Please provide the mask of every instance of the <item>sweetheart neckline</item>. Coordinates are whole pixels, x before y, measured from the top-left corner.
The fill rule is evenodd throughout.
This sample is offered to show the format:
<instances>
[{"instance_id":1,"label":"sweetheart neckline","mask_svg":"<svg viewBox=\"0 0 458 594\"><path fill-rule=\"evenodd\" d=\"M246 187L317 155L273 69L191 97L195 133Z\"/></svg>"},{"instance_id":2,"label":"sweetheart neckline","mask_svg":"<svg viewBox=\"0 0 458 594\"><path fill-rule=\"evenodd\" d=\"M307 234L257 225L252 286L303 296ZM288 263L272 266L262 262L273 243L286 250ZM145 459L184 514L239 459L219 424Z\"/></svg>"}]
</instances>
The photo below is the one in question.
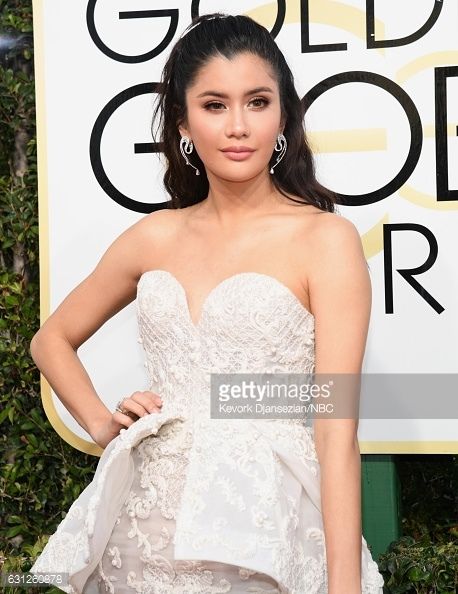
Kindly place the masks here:
<instances>
[{"instance_id":1,"label":"sweetheart neckline","mask_svg":"<svg viewBox=\"0 0 458 594\"><path fill-rule=\"evenodd\" d=\"M140 276L137 283L137 288L142 279L147 275L155 273L164 273L172 279L181 290L184 299L189 322L194 329L198 330L203 319L206 305L211 297L221 286L230 281L245 275L251 275L265 278L276 284L284 290L301 309L301 310L315 321L315 318L311 311L305 307L293 291L284 283L275 277L269 274L253 271L244 271L235 273L223 279L212 288L207 294L202 302L199 315L198 320L194 323L189 307L189 300L185 288L175 275L169 271L164 269L157 268L144 271Z\"/></svg>"}]
</instances>

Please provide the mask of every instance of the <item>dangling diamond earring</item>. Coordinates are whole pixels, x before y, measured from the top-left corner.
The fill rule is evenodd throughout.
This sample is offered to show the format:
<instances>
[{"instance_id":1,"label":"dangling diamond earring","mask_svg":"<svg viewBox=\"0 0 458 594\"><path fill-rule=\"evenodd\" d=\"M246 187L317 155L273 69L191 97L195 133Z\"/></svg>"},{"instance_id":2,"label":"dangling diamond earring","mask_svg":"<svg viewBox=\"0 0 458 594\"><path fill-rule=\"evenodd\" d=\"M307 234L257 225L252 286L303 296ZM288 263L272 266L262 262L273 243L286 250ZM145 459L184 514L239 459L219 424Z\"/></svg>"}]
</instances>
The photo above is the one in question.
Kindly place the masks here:
<instances>
[{"instance_id":1,"label":"dangling diamond earring","mask_svg":"<svg viewBox=\"0 0 458 594\"><path fill-rule=\"evenodd\" d=\"M280 153L277 157L275 164L271 167L270 171L270 175L274 173L274 168L281 160L286 152L287 146L287 141L285 136L281 133L277 136L277 141L274 148L275 151Z\"/></svg>"},{"instance_id":2,"label":"dangling diamond earring","mask_svg":"<svg viewBox=\"0 0 458 594\"><path fill-rule=\"evenodd\" d=\"M193 142L186 136L182 136L180 142L180 150L186 162L186 165L190 165L192 167L196 170L196 175L200 175L200 170L193 165L191 164L187 156L187 154L191 153L194 147L193 146Z\"/></svg>"}]
</instances>

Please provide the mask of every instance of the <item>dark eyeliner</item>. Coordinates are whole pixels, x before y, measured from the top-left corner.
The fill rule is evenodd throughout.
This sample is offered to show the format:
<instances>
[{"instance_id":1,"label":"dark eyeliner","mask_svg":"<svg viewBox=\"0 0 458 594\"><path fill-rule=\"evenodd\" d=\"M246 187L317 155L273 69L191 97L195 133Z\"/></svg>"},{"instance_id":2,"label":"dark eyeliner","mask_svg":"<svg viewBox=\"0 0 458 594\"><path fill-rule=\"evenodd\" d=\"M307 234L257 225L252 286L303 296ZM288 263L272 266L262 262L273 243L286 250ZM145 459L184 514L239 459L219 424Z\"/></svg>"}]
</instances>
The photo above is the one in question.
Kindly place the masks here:
<instances>
[{"instance_id":1,"label":"dark eyeliner","mask_svg":"<svg viewBox=\"0 0 458 594\"><path fill-rule=\"evenodd\" d=\"M264 107L268 105L270 102L269 100L263 97L256 97L252 99L251 98L250 103L253 101L263 101L264 103ZM204 105L204 109L206 109L211 106L214 105L224 105L220 102L214 101L212 102L210 102Z\"/></svg>"}]
</instances>

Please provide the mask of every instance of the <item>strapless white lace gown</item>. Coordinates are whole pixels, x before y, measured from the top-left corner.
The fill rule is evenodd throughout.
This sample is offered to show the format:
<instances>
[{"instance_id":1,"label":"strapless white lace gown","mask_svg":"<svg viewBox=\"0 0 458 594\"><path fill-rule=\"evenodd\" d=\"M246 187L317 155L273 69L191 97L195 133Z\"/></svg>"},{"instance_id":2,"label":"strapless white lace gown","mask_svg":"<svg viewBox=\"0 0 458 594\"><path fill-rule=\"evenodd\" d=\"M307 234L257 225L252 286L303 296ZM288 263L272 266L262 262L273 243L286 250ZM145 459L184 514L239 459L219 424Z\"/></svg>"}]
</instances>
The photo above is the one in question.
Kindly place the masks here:
<instances>
[{"instance_id":1,"label":"strapless white lace gown","mask_svg":"<svg viewBox=\"0 0 458 594\"><path fill-rule=\"evenodd\" d=\"M327 594L326 555L320 497L320 470L313 438L313 429L299 419L210 419L210 373L312 373L314 369L314 317L285 285L269 275L252 272L238 273L222 281L207 295L198 322L192 322L184 289L172 274L164 270L145 271L138 283L136 306L139 334L144 348L151 389L163 398L162 412L142 417L108 444L99 461L94 479L74 502L30 571L35 572L66 572L70 578L60 589L71 594L94 594L110 592L118 594L214 594L218 593ZM383 579L362 535L362 594L383 594Z\"/></svg>"}]
</instances>

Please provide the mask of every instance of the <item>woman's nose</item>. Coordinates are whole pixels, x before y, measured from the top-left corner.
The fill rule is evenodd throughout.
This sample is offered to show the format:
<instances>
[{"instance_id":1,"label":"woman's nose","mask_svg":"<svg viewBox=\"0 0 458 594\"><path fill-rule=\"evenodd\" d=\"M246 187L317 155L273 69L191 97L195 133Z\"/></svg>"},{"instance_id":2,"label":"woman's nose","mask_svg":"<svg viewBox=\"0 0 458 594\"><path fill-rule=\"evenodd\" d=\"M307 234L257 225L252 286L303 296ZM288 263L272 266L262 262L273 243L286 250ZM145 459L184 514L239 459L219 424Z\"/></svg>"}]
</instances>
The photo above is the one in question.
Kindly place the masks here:
<instances>
[{"instance_id":1,"label":"woman's nose","mask_svg":"<svg viewBox=\"0 0 458 594\"><path fill-rule=\"evenodd\" d=\"M226 133L229 135L242 135L248 133L248 127L246 117L242 107L238 108L232 108L228 113L226 128Z\"/></svg>"}]
</instances>

